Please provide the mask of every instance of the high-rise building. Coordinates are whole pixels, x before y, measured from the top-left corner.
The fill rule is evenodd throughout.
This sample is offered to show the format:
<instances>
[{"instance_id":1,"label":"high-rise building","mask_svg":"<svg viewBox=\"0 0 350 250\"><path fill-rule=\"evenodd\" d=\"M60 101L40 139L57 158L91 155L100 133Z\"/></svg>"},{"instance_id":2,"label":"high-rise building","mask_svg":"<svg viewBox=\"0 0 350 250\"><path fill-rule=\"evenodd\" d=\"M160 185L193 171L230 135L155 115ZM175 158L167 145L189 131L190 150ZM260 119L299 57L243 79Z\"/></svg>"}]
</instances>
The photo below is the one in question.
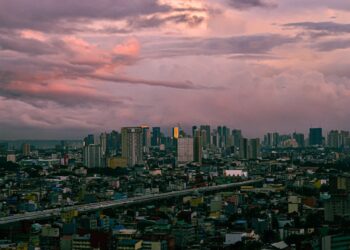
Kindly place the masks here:
<instances>
[{"instance_id":1,"label":"high-rise building","mask_svg":"<svg viewBox=\"0 0 350 250\"><path fill-rule=\"evenodd\" d=\"M142 126L142 143L143 151L144 153L148 153L149 151L149 149L151 145L151 132L149 127L147 126L142 125L141 128Z\"/></svg>"},{"instance_id":2,"label":"high-rise building","mask_svg":"<svg viewBox=\"0 0 350 250\"><path fill-rule=\"evenodd\" d=\"M261 154L261 150L260 139L258 138L254 138L256 139L250 139L249 142L248 158L251 159L256 159L260 158Z\"/></svg>"},{"instance_id":3,"label":"high-rise building","mask_svg":"<svg viewBox=\"0 0 350 250\"><path fill-rule=\"evenodd\" d=\"M122 157L126 158L128 163L128 166L133 166L137 164L142 164L143 162L143 157L142 136L142 128L140 127L125 127L121 129L122 139Z\"/></svg>"},{"instance_id":4,"label":"high-rise building","mask_svg":"<svg viewBox=\"0 0 350 250\"><path fill-rule=\"evenodd\" d=\"M348 131L341 131L340 134L340 143L341 147L349 147L350 145L350 132Z\"/></svg>"},{"instance_id":5,"label":"high-rise building","mask_svg":"<svg viewBox=\"0 0 350 250\"><path fill-rule=\"evenodd\" d=\"M220 146L219 145L218 137L218 133L216 129L213 129L211 136L211 144L215 146L216 147Z\"/></svg>"},{"instance_id":6,"label":"high-rise building","mask_svg":"<svg viewBox=\"0 0 350 250\"><path fill-rule=\"evenodd\" d=\"M202 144L201 131L197 131L196 134L196 136L194 138L193 146L194 162L201 163L202 161Z\"/></svg>"},{"instance_id":7,"label":"high-rise building","mask_svg":"<svg viewBox=\"0 0 350 250\"><path fill-rule=\"evenodd\" d=\"M88 136L84 138L84 146L89 146L87 145L93 144L95 143L94 139L94 135L93 134L89 134Z\"/></svg>"},{"instance_id":8,"label":"high-rise building","mask_svg":"<svg viewBox=\"0 0 350 250\"><path fill-rule=\"evenodd\" d=\"M118 132L113 130L109 135L107 139L107 147L110 155L115 155L120 151L121 145L121 134Z\"/></svg>"},{"instance_id":9,"label":"high-rise building","mask_svg":"<svg viewBox=\"0 0 350 250\"><path fill-rule=\"evenodd\" d=\"M185 137L181 138L179 138L177 144L177 159L179 163L181 163L192 162L194 158L194 143L193 138Z\"/></svg>"},{"instance_id":10,"label":"high-rise building","mask_svg":"<svg viewBox=\"0 0 350 250\"><path fill-rule=\"evenodd\" d=\"M241 159L248 159L248 139L244 138L241 138L240 143L239 150L239 154Z\"/></svg>"},{"instance_id":11,"label":"high-rise building","mask_svg":"<svg viewBox=\"0 0 350 250\"><path fill-rule=\"evenodd\" d=\"M154 146L159 146L161 141L161 131L160 127L154 127L152 128L152 132L151 145Z\"/></svg>"},{"instance_id":12,"label":"high-rise building","mask_svg":"<svg viewBox=\"0 0 350 250\"><path fill-rule=\"evenodd\" d=\"M240 144L240 141L242 137L242 131L240 130L234 129L232 132L233 139L233 143L236 148L239 148Z\"/></svg>"},{"instance_id":13,"label":"high-rise building","mask_svg":"<svg viewBox=\"0 0 350 250\"><path fill-rule=\"evenodd\" d=\"M336 130L332 130L328 133L327 142L328 147L335 148L339 148L341 145L341 138L340 133Z\"/></svg>"},{"instance_id":14,"label":"high-rise building","mask_svg":"<svg viewBox=\"0 0 350 250\"><path fill-rule=\"evenodd\" d=\"M280 143L280 136L278 132L274 132L272 135L272 146L275 148L279 147Z\"/></svg>"},{"instance_id":15,"label":"high-rise building","mask_svg":"<svg viewBox=\"0 0 350 250\"><path fill-rule=\"evenodd\" d=\"M224 144L223 129L221 126L218 126L217 129L217 135L218 145L216 145L220 148L222 148Z\"/></svg>"},{"instance_id":16,"label":"high-rise building","mask_svg":"<svg viewBox=\"0 0 350 250\"><path fill-rule=\"evenodd\" d=\"M192 126L192 137L195 137L196 129L197 131L197 126Z\"/></svg>"},{"instance_id":17,"label":"high-rise building","mask_svg":"<svg viewBox=\"0 0 350 250\"><path fill-rule=\"evenodd\" d=\"M210 125L201 125L200 127L200 131L202 131L202 134L204 130L205 132L205 136L203 136L203 146L210 146L211 142L211 130Z\"/></svg>"},{"instance_id":18,"label":"high-rise building","mask_svg":"<svg viewBox=\"0 0 350 250\"><path fill-rule=\"evenodd\" d=\"M323 145L322 128L310 128L309 131L309 144L310 146Z\"/></svg>"},{"instance_id":19,"label":"high-rise building","mask_svg":"<svg viewBox=\"0 0 350 250\"><path fill-rule=\"evenodd\" d=\"M305 147L305 141L304 134L302 133L298 133L294 132L293 135L293 140L294 138L297 143L299 148L300 147Z\"/></svg>"},{"instance_id":20,"label":"high-rise building","mask_svg":"<svg viewBox=\"0 0 350 250\"><path fill-rule=\"evenodd\" d=\"M106 157L107 151L107 144L108 134L105 132L100 134L100 139L101 153L101 157L104 158Z\"/></svg>"},{"instance_id":21,"label":"high-rise building","mask_svg":"<svg viewBox=\"0 0 350 250\"><path fill-rule=\"evenodd\" d=\"M224 143L223 147L227 147L231 146L230 143L230 128L229 128L225 126L223 126L223 143Z\"/></svg>"},{"instance_id":22,"label":"high-rise building","mask_svg":"<svg viewBox=\"0 0 350 250\"><path fill-rule=\"evenodd\" d=\"M102 166L101 155L101 146L97 144L90 144L86 146L84 146L83 156L84 162L83 162L86 167L91 168L97 168Z\"/></svg>"},{"instance_id":23,"label":"high-rise building","mask_svg":"<svg viewBox=\"0 0 350 250\"><path fill-rule=\"evenodd\" d=\"M31 147L30 144L26 143L23 143L22 148L22 152L23 156L29 156L31 151Z\"/></svg>"},{"instance_id":24,"label":"high-rise building","mask_svg":"<svg viewBox=\"0 0 350 250\"><path fill-rule=\"evenodd\" d=\"M264 140L263 142L264 146L271 148L273 143L272 144L273 138L272 133L268 133L264 135Z\"/></svg>"},{"instance_id":25,"label":"high-rise building","mask_svg":"<svg viewBox=\"0 0 350 250\"><path fill-rule=\"evenodd\" d=\"M179 127L174 127L172 131L172 136L174 139L178 139L179 137Z\"/></svg>"}]
</instances>

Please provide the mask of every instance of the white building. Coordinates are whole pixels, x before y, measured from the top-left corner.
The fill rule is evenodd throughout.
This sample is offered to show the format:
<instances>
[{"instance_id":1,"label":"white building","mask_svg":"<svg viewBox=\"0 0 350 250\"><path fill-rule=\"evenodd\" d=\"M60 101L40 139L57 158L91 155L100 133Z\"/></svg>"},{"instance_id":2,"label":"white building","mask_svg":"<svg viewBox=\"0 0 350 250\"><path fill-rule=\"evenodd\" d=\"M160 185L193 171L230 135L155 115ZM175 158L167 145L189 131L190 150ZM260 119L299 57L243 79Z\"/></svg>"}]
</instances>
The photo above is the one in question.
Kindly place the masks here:
<instances>
[{"instance_id":1,"label":"white building","mask_svg":"<svg viewBox=\"0 0 350 250\"><path fill-rule=\"evenodd\" d=\"M137 164L143 164L143 129L140 127L125 127L121 129L122 137L122 157L126 158L128 166L133 166Z\"/></svg>"},{"instance_id":2,"label":"white building","mask_svg":"<svg viewBox=\"0 0 350 250\"><path fill-rule=\"evenodd\" d=\"M178 158L178 163L181 163L192 162L194 158L193 145L193 138L178 138L177 152Z\"/></svg>"}]
</instances>

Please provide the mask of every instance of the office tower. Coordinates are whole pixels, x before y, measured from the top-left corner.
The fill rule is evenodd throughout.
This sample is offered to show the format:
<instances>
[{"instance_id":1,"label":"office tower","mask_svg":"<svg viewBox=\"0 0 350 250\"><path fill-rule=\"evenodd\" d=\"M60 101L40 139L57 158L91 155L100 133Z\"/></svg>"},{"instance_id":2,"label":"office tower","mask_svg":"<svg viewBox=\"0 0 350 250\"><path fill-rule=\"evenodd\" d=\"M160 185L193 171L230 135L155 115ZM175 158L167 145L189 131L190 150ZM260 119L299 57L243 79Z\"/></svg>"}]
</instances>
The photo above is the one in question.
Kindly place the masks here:
<instances>
[{"instance_id":1,"label":"office tower","mask_svg":"<svg viewBox=\"0 0 350 250\"><path fill-rule=\"evenodd\" d=\"M85 146L84 145L83 157L84 161L84 165L89 168L97 168L102 166L101 155L101 146L96 144L90 144Z\"/></svg>"},{"instance_id":2,"label":"office tower","mask_svg":"<svg viewBox=\"0 0 350 250\"><path fill-rule=\"evenodd\" d=\"M88 136L84 138L84 146L89 146L87 145L93 144L95 143L94 139L94 135L93 134L89 134Z\"/></svg>"},{"instance_id":3,"label":"office tower","mask_svg":"<svg viewBox=\"0 0 350 250\"><path fill-rule=\"evenodd\" d=\"M323 145L322 128L310 128L309 133L309 145L312 146L319 145Z\"/></svg>"},{"instance_id":4,"label":"office tower","mask_svg":"<svg viewBox=\"0 0 350 250\"><path fill-rule=\"evenodd\" d=\"M242 131L240 130L234 129L232 132L233 139L233 143L235 147L235 148L239 148L240 144L240 141L242 137Z\"/></svg>"},{"instance_id":5,"label":"office tower","mask_svg":"<svg viewBox=\"0 0 350 250\"><path fill-rule=\"evenodd\" d=\"M202 159L202 144L201 135L201 131L197 131L196 134L196 136L194 138L193 146L194 162L201 163Z\"/></svg>"},{"instance_id":6,"label":"office tower","mask_svg":"<svg viewBox=\"0 0 350 250\"><path fill-rule=\"evenodd\" d=\"M223 128L223 137L224 147L228 147L231 146L230 143L230 128L227 128L225 125Z\"/></svg>"},{"instance_id":7,"label":"office tower","mask_svg":"<svg viewBox=\"0 0 350 250\"><path fill-rule=\"evenodd\" d=\"M206 147L207 145L207 139L206 130L200 130L201 143L202 147Z\"/></svg>"},{"instance_id":8,"label":"office tower","mask_svg":"<svg viewBox=\"0 0 350 250\"><path fill-rule=\"evenodd\" d=\"M152 134L151 145L154 146L159 146L161 141L161 131L160 127L153 127L152 130Z\"/></svg>"},{"instance_id":9,"label":"office tower","mask_svg":"<svg viewBox=\"0 0 350 250\"><path fill-rule=\"evenodd\" d=\"M268 133L264 135L264 140L263 144L267 147L272 148L273 146L273 133L268 132Z\"/></svg>"},{"instance_id":10,"label":"office tower","mask_svg":"<svg viewBox=\"0 0 350 250\"><path fill-rule=\"evenodd\" d=\"M304 134L302 133L295 133L297 132L293 133L293 140L294 138L297 143L299 148L300 147L305 147L305 141Z\"/></svg>"},{"instance_id":11,"label":"office tower","mask_svg":"<svg viewBox=\"0 0 350 250\"><path fill-rule=\"evenodd\" d=\"M107 152L107 141L108 135L105 131L104 133L101 133L100 136L100 141L101 153L101 157L104 158L106 156Z\"/></svg>"},{"instance_id":12,"label":"office tower","mask_svg":"<svg viewBox=\"0 0 350 250\"><path fill-rule=\"evenodd\" d=\"M211 143L211 130L210 125L201 125L200 128L200 132L201 130L203 134L203 131L205 131L205 135L203 141L203 146L209 146Z\"/></svg>"},{"instance_id":13,"label":"office tower","mask_svg":"<svg viewBox=\"0 0 350 250\"><path fill-rule=\"evenodd\" d=\"M172 136L174 139L178 139L179 137L179 127L174 127L172 130Z\"/></svg>"},{"instance_id":14,"label":"office tower","mask_svg":"<svg viewBox=\"0 0 350 250\"><path fill-rule=\"evenodd\" d=\"M192 126L192 137L196 137L195 136L197 130L197 126Z\"/></svg>"},{"instance_id":15,"label":"office tower","mask_svg":"<svg viewBox=\"0 0 350 250\"><path fill-rule=\"evenodd\" d=\"M260 139L258 138L254 138L256 139L250 139L249 142L248 150L249 148L248 157L250 159L256 159L260 158L261 154L261 150Z\"/></svg>"},{"instance_id":16,"label":"office tower","mask_svg":"<svg viewBox=\"0 0 350 250\"><path fill-rule=\"evenodd\" d=\"M239 154L241 159L248 159L248 139L244 138L241 138L240 143L239 150Z\"/></svg>"},{"instance_id":17,"label":"office tower","mask_svg":"<svg viewBox=\"0 0 350 250\"><path fill-rule=\"evenodd\" d=\"M223 140L224 142L223 133L223 128L220 126L218 126L217 129L217 135L218 145L216 145L220 148L224 147L223 146Z\"/></svg>"},{"instance_id":18,"label":"office tower","mask_svg":"<svg viewBox=\"0 0 350 250\"><path fill-rule=\"evenodd\" d=\"M275 132L272 134L272 147L276 148L279 147L280 143L280 137L279 133Z\"/></svg>"},{"instance_id":19,"label":"office tower","mask_svg":"<svg viewBox=\"0 0 350 250\"><path fill-rule=\"evenodd\" d=\"M341 147L349 147L350 145L350 135L349 131L341 131L340 134L340 143Z\"/></svg>"},{"instance_id":20,"label":"office tower","mask_svg":"<svg viewBox=\"0 0 350 250\"><path fill-rule=\"evenodd\" d=\"M118 132L113 130L108 136L107 139L107 145L108 151L110 155L115 155L120 151L121 143L121 134Z\"/></svg>"},{"instance_id":21,"label":"office tower","mask_svg":"<svg viewBox=\"0 0 350 250\"><path fill-rule=\"evenodd\" d=\"M22 152L23 156L29 156L31 151L30 146L30 144L26 143L25 142L22 146Z\"/></svg>"},{"instance_id":22,"label":"office tower","mask_svg":"<svg viewBox=\"0 0 350 250\"><path fill-rule=\"evenodd\" d=\"M121 129L122 139L122 157L126 158L128 163L128 166L133 166L137 164L142 164L143 162L142 137L142 128L140 127L125 127Z\"/></svg>"},{"instance_id":23,"label":"office tower","mask_svg":"<svg viewBox=\"0 0 350 250\"><path fill-rule=\"evenodd\" d=\"M194 143L193 138L185 137L178 139L177 148L177 159L179 163L181 163L192 162L194 157Z\"/></svg>"},{"instance_id":24,"label":"office tower","mask_svg":"<svg viewBox=\"0 0 350 250\"><path fill-rule=\"evenodd\" d=\"M143 152L145 153L149 153L149 149L151 145L151 132L149 127L147 126L141 126L142 128L142 142Z\"/></svg>"},{"instance_id":25,"label":"office tower","mask_svg":"<svg viewBox=\"0 0 350 250\"><path fill-rule=\"evenodd\" d=\"M218 147L219 143L218 138L218 133L216 129L213 129L213 131L211 135L211 144L215 146L216 147Z\"/></svg>"},{"instance_id":26,"label":"office tower","mask_svg":"<svg viewBox=\"0 0 350 250\"><path fill-rule=\"evenodd\" d=\"M341 146L341 142L340 139L341 141L340 133L336 130L332 130L328 133L327 142L328 147L335 148L339 148Z\"/></svg>"}]
</instances>

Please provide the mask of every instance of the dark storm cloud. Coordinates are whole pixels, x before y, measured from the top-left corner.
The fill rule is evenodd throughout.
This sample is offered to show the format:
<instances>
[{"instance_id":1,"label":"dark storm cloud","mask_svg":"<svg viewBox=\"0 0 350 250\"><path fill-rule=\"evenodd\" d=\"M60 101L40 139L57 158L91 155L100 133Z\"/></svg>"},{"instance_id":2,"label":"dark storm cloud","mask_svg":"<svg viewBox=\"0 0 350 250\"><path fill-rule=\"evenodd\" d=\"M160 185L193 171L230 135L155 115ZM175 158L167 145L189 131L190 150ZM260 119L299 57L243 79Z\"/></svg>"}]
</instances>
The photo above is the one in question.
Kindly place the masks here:
<instances>
[{"instance_id":1,"label":"dark storm cloud","mask_svg":"<svg viewBox=\"0 0 350 250\"><path fill-rule=\"evenodd\" d=\"M126 1L122 0L99 0L98 2L94 0L75 1L67 0L29 0L25 1L19 0L0 0L0 26L7 28L27 28L44 30L49 31L54 28L63 24L63 22L74 20L99 19L110 19L117 20L132 16L144 15L162 12L167 12L172 9L168 6L159 4L157 0L130 0Z\"/></svg>"},{"instance_id":2,"label":"dark storm cloud","mask_svg":"<svg viewBox=\"0 0 350 250\"><path fill-rule=\"evenodd\" d=\"M145 20L144 28L153 25L158 26L163 22L173 21L176 22L182 21L191 23L196 21L194 17L187 16L181 17L181 14L165 18L160 18L156 15L165 13L170 14L185 11L192 11L192 8L174 9L170 5L161 4L156 0L86 0L82 1L62 0L28 0L24 1L20 0L0 0L0 29L30 29L43 31L51 33L69 33L89 31L90 30L83 26L95 20ZM108 27L97 30L101 32L103 31L117 33L124 33L129 32L133 27ZM149 21L143 16L154 15ZM142 26L139 22L137 26Z\"/></svg>"},{"instance_id":3,"label":"dark storm cloud","mask_svg":"<svg viewBox=\"0 0 350 250\"><path fill-rule=\"evenodd\" d=\"M240 10L248 9L256 7L263 8L269 8L276 7L277 5L276 3L270 0L228 0L229 5L237 9L242 9Z\"/></svg>"}]
</instances>

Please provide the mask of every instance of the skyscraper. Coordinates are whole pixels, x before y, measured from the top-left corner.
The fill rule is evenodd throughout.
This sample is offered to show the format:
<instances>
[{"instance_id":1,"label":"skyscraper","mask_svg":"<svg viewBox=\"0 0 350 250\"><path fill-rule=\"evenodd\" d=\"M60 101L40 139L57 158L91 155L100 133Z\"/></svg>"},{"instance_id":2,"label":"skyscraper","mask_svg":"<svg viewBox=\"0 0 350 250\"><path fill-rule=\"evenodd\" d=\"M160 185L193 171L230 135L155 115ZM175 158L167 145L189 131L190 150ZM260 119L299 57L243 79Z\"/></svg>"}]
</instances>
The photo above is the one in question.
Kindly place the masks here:
<instances>
[{"instance_id":1,"label":"skyscraper","mask_svg":"<svg viewBox=\"0 0 350 250\"><path fill-rule=\"evenodd\" d=\"M137 164L141 164L143 163L143 159L142 134L142 128L140 127L125 127L121 129L122 137L122 157L126 158L128 163L128 166L133 166Z\"/></svg>"},{"instance_id":2,"label":"skyscraper","mask_svg":"<svg viewBox=\"0 0 350 250\"><path fill-rule=\"evenodd\" d=\"M84 138L84 146L88 146L88 145L96 143L94 141L94 136L93 134L89 134L88 136Z\"/></svg>"},{"instance_id":3,"label":"skyscraper","mask_svg":"<svg viewBox=\"0 0 350 250\"><path fill-rule=\"evenodd\" d=\"M83 162L86 167L91 168L97 168L102 166L101 157L101 149L100 145L94 144L90 144L85 146L84 147L83 156L84 162Z\"/></svg>"},{"instance_id":4,"label":"skyscraper","mask_svg":"<svg viewBox=\"0 0 350 250\"><path fill-rule=\"evenodd\" d=\"M230 144L231 142L230 134L231 136L230 132L230 128L229 128L225 126L223 128L223 143L224 143L223 147L227 147L231 146Z\"/></svg>"},{"instance_id":5,"label":"skyscraper","mask_svg":"<svg viewBox=\"0 0 350 250\"><path fill-rule=\"evenodd\" d=\"M293 140L294 138L297 143L299 148L300 147L305 147L305 141L304 134L302 133L295 133L297 132L293 133Z\"/></svg>"},{"instance_id":6,"label":"skyscraper","mask_svg":"<svg viewBox=\"0 0 350 250\"><path fill-rule=\"evenodd\" d=\"M192 137L195 137L196 129L197 131L197 126L192 126Z\"/></svg>"},{"instance_id":7,"label":"skyscraper","mask_svg":"<svg viewBox=\"0 0 350 250\"><path fill-rule=\"evenodd\" d=\"M267 133L264 137L264 145L267 147L272 148L273 146L273 133L269 133L271 132Z\"/></svg>"},{"instance_id":8,"label":"skyscraper","mask_svg":"<svg viewBox=\"0 0 350 250\"><path fill-rule=\"evenodd\" d=\"M310 146L321 145L323 144L322 129L323 128L310 128L309 133L309 144Z\"/></svg>"},{"instance_id":9,"label":"skyscraper","mask_svg":"<svg viewBox=\"0 0 350 250\"><path fill-rule=\"evenodd\" d=\"M241 138L240 143L239 150L239 154L241 159L248 159L248 139L244 138Z\"/></svg>"},{"instance_id":10,"label":"skyscraper","mask_svg":"<svg viewBox=\"0 0 350 250\"><path fill-rule=\"evenodd\" d=\"M341 140L340 133L336 130L332 130L328 133L327 142L328 147L335 148L339 148L341 145Z\"/></svg>"},{"instance_id":11,"label":"skyscraper","mask_svg":"<svg viewBox=\"0 0 350 250\"><path fill-rule=\"evenodd\" d=\"M274 132L272 135L272 145L275 149L276 148L280 146L280 136L278 132Z\"/></svg>"},{"instance_id":12,"label":"skyscraper","mask_svg":"<svg viewBox=\"0 0 350 250\"><path fill-rule=\"evenodd\" d=\"M172 135L173 139L178 139L179 137L179 127L174 127L172 131Z\"/></svg>"},{"instance_id":13,"label":"skyscraper","mask_svg":"<svg viewBox=\"0 0 350 250\"><path fill-rule=\"evenodd\" d=\"M142 143L143 151L144 153L148 153L149 151L149 149L151 145L151 135L150 128L147 126L142 125L141 128L142 126Z\"/></svg>"},{"instance_id":14,"label":"skyscraper","mask_svg":"<svg viewBox=\"0 0 350 250\"><path fill-rule=\"evenodd\" d=\"M108 134L105 132L100 134L100 139L101 153L101 157L104 158L106 157L107 151L107 142Z\"/></svg>"},{"instance_id":15,"label":"skyscraper","mask_svg":"<svg viewBox=\"0 0 350 250\"><path fill-rule=\"evenodd\" d=\"M211 141L213 146L214 145L216 147L220 146L219 145L218 137L218 133L216 129L213 129L211 136Z\"/></svg>"},{"instance_id":16,"label":"skyscraper","mask_svg":"<svg viewBox=\"0 0 350 250\"><path fill-rule=\"evenodd\" d=\"M198 131L197 129L196 136L194 137L193 146L194 162L201 163L202 159L202 146L201 131Z\"/></svg>"},{"instance_id":17,"label":"skyscraper","mask_svg":"<svg viewBox=\"0 0 350 250\"><path fill-rule=\"evenodd\" d=\"M177 148L177 159L179 163L193 162L193 157L194 145L193 138L185 137L178 139Z\"/></svg>"},{"instance_id":18,"label":"skyscraper","mask_svg":"<svg viewBox=\"0 0 350 250\"><path fill-rule=\"evenodd\" d=\"M258 138L254 138L256 139L250 139L249 142L248 158L251 159L256 159L260 158L261 154L261 150L260 139Z\"/></svg>"},{"instance_id":19,"label":"skyscraper","mask_svg":"<svg viewBox=\"0 0 350 250\"><path fill-rule=\"evenodd\" d=\"M154 127L152 128L152 132L151 145L154 146L158 146L160 145L161 135L161 131L160 127Z\"/></svg>"},{"instance_id":20,"label":"skyscraper","mask_svg":"<svg viewBox=\"0 0 350 250\"><path fill-rule=\"evenodd\" d=\"M349 147L350 145L350 132L348 131L341 131L340 134L340 141L341 147Z\"/></svg>"},{"instance_id":21,"label":"skyscraper","mask_svg":"<svg viewBox=\"0 0 350 250\"><path fill-rule=\"evenodd\" d=\"M107 139L108 143L107 141L108 146L107 147L110 155L115 155L120 151L121 145L121 135L120 133L116 131L112 131L109 135Z\"/></svg>"},{"instance_id":22,"label":"skyscraper","mask_svg":"<svg viewBox=\"0 0 350 250\"><path fill-rule=\"evenodd\" d=\"M217 129L217 137L218 145L216 145L220 148L222 148L224 143L223 132L223 128L220 126L218 126Z\"/></svg>"},{"instance_id":23,"label":"skyscraper","mask_svg":"<svg viewBox=\"0 0 350 250\"><path fill-rule=\"evenodd\" d=\"M233 143L236 148L239 148L240 144L240 141L242 137L242 131L240 130L234 129L232 132L233 139Z\"/></svg>"},{"instance_id":24,"label":"skyscraper","mask_svg":"<svg viewBox=\"0 0 350 250\"><path fill-rule=\"evenodd\" d=\"M211 142L211 130L210 125L201 125L200 127L200 131L205 131L205 136L204 136L202 141L204 142L203 145L204 146L210 146Z\"/></svg>"}]
</instances>

